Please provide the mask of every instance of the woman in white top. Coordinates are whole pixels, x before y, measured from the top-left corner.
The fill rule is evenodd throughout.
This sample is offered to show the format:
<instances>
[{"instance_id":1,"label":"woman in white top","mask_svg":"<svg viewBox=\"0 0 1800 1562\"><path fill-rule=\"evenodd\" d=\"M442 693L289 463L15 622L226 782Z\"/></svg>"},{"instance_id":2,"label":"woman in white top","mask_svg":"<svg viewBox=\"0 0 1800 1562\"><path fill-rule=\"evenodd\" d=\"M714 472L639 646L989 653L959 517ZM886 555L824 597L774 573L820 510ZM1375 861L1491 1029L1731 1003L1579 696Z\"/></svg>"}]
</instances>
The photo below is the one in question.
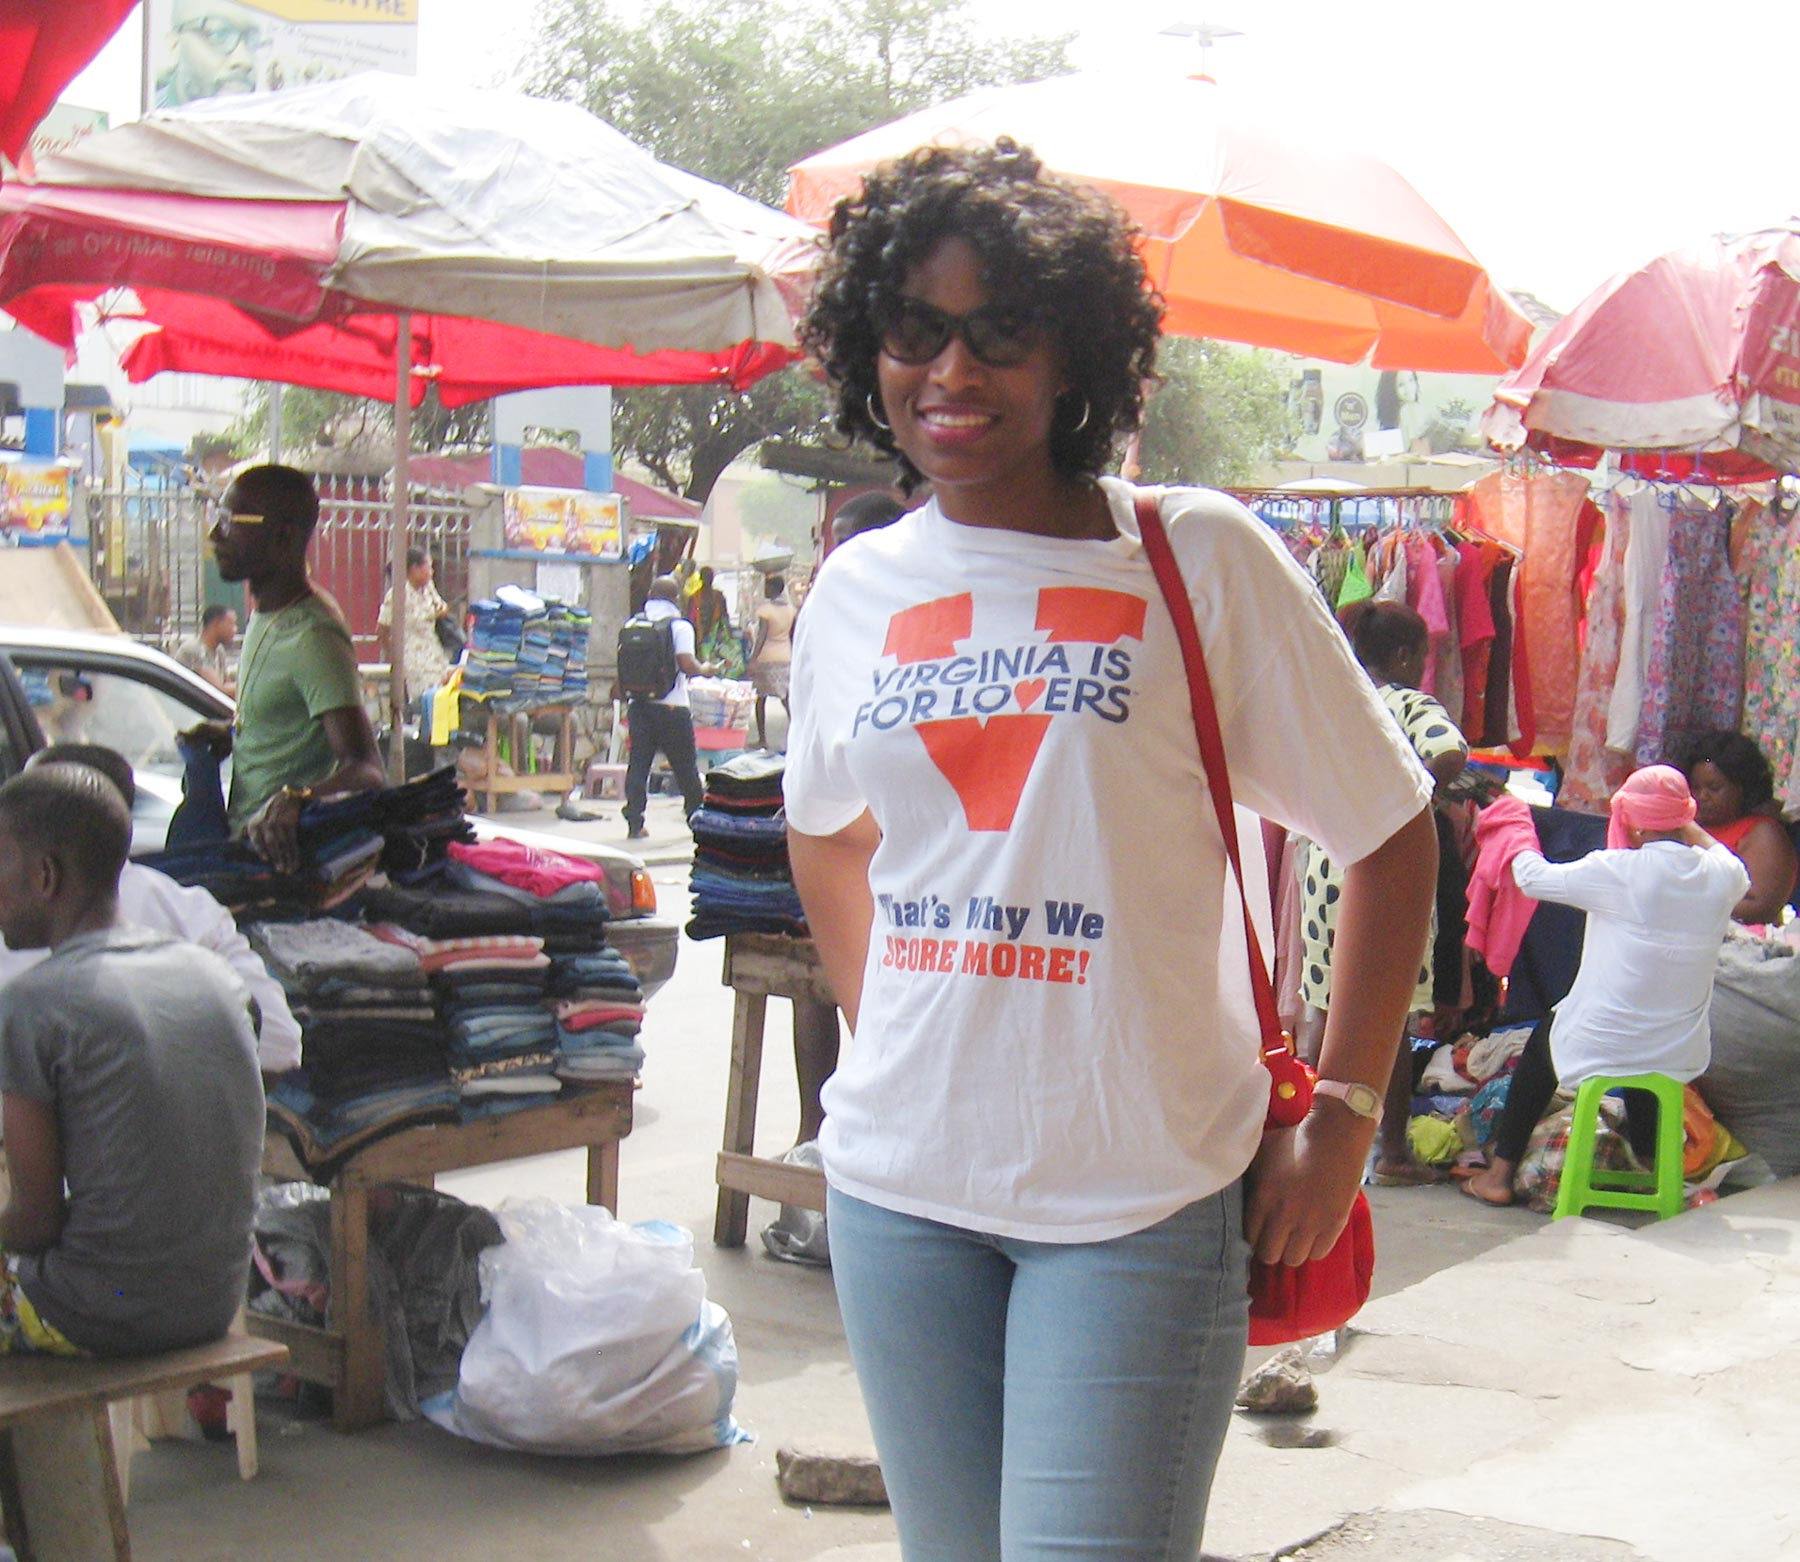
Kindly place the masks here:
<instances>
[{"instance_id":1,"label":"woman in white top","mask_svg":"<svg viewBox=\"0 0 1800 1562\"><path fill-rule=\"evenodd\" d=\"M1575 906L1587 913L1580 967L1568 994L1534 1030L1515 1068L1485 1169L1461 1185L1468 1195L1493 1206L1513 1203L1515 1169L1556 1089L1596 1076L1659 1072L1684 1082L1701 1075L1710 1059L1709 1005L1719 952L1736 904L1749 888L1750 876L1737 857L1695 823L1695 803L1682 772L1660 764L1635 772L1613 797L1607 848L1568 864L1552 864L1538 852L1520 851L1511 868L1520 891L1534 899ZM1631 1140L1641 1154L1654 1151L1654 1118L1631 1112Z\"/></svg>"},{"instance_id":2,"label":"woman in white top","mask_svg":"<svg viewBox=\"0 0 1800 1562\"><path fill-rule=\"evenodd\" d=\"M1326 1251L1347 1219L1375 1123L1325 1094L1300 1128L1263 1136L1268 1084L1227 899L1223 846L1207 802L1176 635L1138 539L1133 489L1100 474L1141 412L1162 313L1122 215L1102 198L1047 177L1029 152L1003 141L991 149L924 149L879 170L838 211L805 338L833 381L838 428L897 458L910 486L930 480L932 501L825 561L797 627L786 798L793 868L831 985L856 1038L823 1094L834 1278L907 1562L1194 1556L1244 1354L1247 1250L1291 1264ZM1200 624L1238 800L1321 842L1348 866L1322 1072L1380 1095L1409 999L1435 878L1428 780L1349 652L1317 591L1268 530L1224 495L1172 490L1159 503Z\"/></svg>"}]
</instances>

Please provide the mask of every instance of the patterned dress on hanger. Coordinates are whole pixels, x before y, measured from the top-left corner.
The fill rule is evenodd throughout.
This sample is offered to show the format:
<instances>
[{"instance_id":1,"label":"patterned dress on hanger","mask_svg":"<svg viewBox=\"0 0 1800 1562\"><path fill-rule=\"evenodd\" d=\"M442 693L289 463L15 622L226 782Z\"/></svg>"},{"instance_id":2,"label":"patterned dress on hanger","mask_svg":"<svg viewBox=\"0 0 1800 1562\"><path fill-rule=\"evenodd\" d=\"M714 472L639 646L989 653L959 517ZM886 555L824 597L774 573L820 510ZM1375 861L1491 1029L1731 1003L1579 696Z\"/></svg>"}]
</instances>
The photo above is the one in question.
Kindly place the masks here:
<instances>
[{"instance_id":1,"label":"patterned dress on hanger","mask_svg":"<svg viewBox=\"0 0 1800 1562\"><path fill-rule=\"evenodd\" d=\"M1703 732L1737 729L1743 694L1744 602L1728 556L1729 513L1682 500L1671 517L1656 636L1645 678L1645 699L1636 752L1639 764L1679 761L1689 741Z\"/></svg>"},{"instance_id":2,"label":"patterned dress on hanger","mask_svg":"<svg viewBox=\"0 0 1800 1562\"><path fill-rule=\"evenodd\" d=\"M1741 522L1743 541L1739 556L1740 572L1746 583L1745 684L1742 730L1757 741L1770 765L1778 799L1790 813L1800 801L1800 644L1800 508L1784 519L1773 507L1760 505Z\"/></svg>"},{"instance_id":3,"label":"patterned dress on hanger","mask_svg":"<svg viewBox=\"0 0 1800 1562\"><path fill-rule=\"evenodd\" d=\"M1607 500L1604 551L1588 599L1585 636L1578 676L1573 723L1564 782L1558 794L1557 805L1583 812L1606 813L1612 796L1633 768L1631 756L1606 748L1610 695L1619 670L1624 620L1624 561L1629 538L1630 501L1615 494Z\"/></svg>"}]
</instances>

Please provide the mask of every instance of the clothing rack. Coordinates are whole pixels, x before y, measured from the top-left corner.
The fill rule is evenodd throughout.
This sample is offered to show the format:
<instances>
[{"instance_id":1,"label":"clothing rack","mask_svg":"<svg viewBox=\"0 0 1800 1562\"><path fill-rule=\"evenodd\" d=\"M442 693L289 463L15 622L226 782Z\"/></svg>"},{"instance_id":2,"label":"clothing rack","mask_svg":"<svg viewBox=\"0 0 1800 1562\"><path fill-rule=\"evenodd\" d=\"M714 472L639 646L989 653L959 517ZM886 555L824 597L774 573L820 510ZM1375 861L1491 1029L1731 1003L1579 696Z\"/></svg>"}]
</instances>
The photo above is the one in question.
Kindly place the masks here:
<instances>
[{"instance_id":1,"label":"clothing rack","mask_svg":"<svg viewBox=\"0 0 1800 1562\"><path fill-rule=\"evenodd\" d=\"M1313 529L1338 533L1349 531L1366 532L1399 526L1417 526L1436 530L1452 523L1460 493L1419 487L1361 489L1344 492L1316 492L1285 489L1229 489L1225 491L1256 513L1264 522L1281 530Z\"/></svg>"}]
</instances>

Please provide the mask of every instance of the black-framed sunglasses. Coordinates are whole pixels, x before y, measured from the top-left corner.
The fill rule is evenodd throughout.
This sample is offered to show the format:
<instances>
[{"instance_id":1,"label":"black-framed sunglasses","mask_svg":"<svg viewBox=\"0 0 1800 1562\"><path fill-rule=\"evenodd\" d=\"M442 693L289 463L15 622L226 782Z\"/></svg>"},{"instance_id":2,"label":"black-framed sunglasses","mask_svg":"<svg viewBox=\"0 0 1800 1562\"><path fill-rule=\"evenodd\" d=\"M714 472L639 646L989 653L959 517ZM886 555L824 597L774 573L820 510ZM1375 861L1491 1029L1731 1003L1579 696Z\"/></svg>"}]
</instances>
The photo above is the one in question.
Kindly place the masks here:
<instances>
[{"instance_id":1,"label":"black-framed sunglasses","mask_svg":"<svg viewBox=\"0 0 1800 1562\"><path fill-rule=\"evenodd\" d=\"M882 324L881 349L899 363L916 366L932 362L956 336L961 339L976 359L993 368L1011 368L1023 364L1044 342L1049 325L1041 311L1004 304L988 304L962 315L951 314L916 298L901 297Z\"/></svg>"}]
</instances>

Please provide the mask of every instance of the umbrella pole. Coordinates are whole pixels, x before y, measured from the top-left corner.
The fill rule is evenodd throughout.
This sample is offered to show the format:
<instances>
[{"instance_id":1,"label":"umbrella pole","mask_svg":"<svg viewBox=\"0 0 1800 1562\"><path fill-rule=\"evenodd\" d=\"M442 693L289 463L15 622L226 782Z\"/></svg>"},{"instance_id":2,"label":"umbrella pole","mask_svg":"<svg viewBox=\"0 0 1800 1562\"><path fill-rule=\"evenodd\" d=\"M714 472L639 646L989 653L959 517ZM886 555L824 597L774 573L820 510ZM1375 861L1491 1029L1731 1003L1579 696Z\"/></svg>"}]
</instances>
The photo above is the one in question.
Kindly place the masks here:
<instances>
[{"instance_id":1,"label":"umbrella pole","mask_svg":"<svg viewBox=\"0 0 1800 1562\"><path fill-rule=\"evenodd\" d=\"M393 597L393 612L388 637L390 644L390 733L388 772L390 782L397 785L405 781L405 632L408 615L406 554L409 544L410 455L412 326L411 312L402 311L398 317L396 396L394 410L394 453L390 548L390 580Z\"/></svg>"}]
</instances>

